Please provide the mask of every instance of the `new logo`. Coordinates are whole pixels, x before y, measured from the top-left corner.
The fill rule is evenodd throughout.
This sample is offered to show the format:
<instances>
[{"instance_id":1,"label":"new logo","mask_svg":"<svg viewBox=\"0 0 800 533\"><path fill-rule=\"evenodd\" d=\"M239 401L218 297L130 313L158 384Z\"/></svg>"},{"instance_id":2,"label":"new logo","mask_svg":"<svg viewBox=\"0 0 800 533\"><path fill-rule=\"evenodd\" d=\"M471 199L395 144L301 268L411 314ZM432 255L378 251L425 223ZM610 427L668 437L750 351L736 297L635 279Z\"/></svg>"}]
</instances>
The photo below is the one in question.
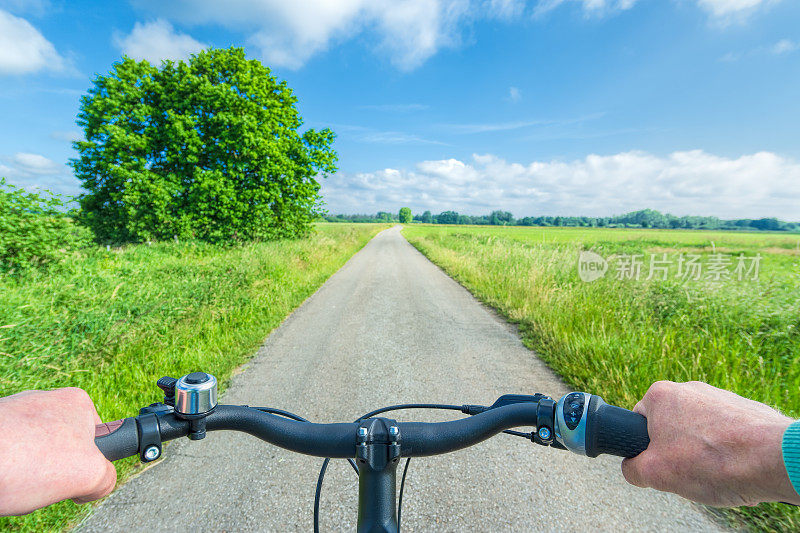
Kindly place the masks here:
<instances>
[{"instance_id":1,"label":"new logo","mask_svg":"<svg viewBox=\"0 0 800 533\"><path fill-rule=\"evenodd\" d=\"M578 265L578 271L580 279L585 282L592 282L604 276L608 269L608 263L603 257L596 253L589 251L582 251L579 256Z\"/></svg>"}]
</instances>

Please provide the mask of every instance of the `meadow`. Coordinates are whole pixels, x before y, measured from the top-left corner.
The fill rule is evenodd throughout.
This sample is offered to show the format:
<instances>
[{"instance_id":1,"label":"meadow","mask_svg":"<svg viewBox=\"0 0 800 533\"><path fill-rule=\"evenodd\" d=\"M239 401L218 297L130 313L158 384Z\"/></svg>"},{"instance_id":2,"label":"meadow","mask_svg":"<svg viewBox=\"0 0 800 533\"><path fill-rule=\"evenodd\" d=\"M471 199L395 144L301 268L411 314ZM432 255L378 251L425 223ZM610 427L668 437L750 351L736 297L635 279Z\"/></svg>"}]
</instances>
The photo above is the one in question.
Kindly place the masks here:
<instances>
[{"instance_id":1,"label":"meadow","mask_svg":"<svg viewBox=\"0 0 800 533\"><path fill-rule=\"evenodd\" d=\"M582 228L549 228L410 225L404 228L404 235L418 249L479 298L518 326L523 342L531 348L573 387L599 394L608 401L631 408L654 380L667 379L676 381L701 380L774 406L792 416L800 416L800 234ZM800 530L800 513L794 508L777 503L728 512L729 519L755 530ZM588 283L578 274L580 252L592 251L607 262L606 274Z\"/></svg>"},{"instance_id":2,"label":"meadow","mask_svg":"<svg viewBox=\"0 0 800 533\"><path fill-rule=\"evenodd\" d=\"M98 247L78 252L50 269L26 271L17 276L0 276L0 397L24 390L77 386L89 392L103 421L135 415L139 407L160 400L155 381L163 375L178 376L200 369L217 375L223 388L234 370L247 361L267 335L385 225L318 224L311 237L224 247L193 242L127 246L108 250ZM90 506L79 506L67 501L18 518L0 518L0 531L57 531L73 525L89 512ZM136 469L137 459L116 462L120 483Z\"/></svg>"}]
</instances>

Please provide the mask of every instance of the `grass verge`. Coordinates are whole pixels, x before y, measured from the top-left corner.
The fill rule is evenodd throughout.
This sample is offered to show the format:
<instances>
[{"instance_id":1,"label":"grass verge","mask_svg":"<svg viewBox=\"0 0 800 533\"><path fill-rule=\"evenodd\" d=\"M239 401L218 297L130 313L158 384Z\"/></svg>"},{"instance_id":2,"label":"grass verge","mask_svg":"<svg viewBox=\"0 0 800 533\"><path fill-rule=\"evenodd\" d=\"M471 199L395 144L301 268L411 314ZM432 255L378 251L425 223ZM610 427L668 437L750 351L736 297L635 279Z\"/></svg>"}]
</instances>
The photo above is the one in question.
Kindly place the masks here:
<instances>
[{"instance_id":1,"label":"grass verge","mask_svg":"<svg viewBox=\"0 0 800 533\"><path fill-rule=\"evenodd\" d=\"M227 249L193 242L130 246L115 250L96 249L75 255L56 268L12 279L0 277L0 397L24 390L76 386L88 391L104 421L134 415L138 407L156 401L155 380L164 374L177 376L199 369L214 373L224 385L234 369L247 360L272 329L276 326L386 225L319 224L311 238L251 244ZM68 500L22 517L0 519L0 531L59 531L77 522L90 512L89 506L77 506ZM132 459L116 462L120 483L138 467L138 461Z\"/></svg>"},{"instance_id":2,"label":"grass verge","mask_svg":"<svg viewBox=\"0 0 800 533\"><path fill-rule=\"evenodd\" d=\"M701 380L775 406L794 416L800 415L800 281L800 237L787 235L641 230L451 227L414 225L404 228L404 235L418 249L479 298L519 326L522 339L575 388L594 392L617 404L631 408L654 380L667 379L676 381ZM674 271L664 280L647 280L647 257L651 254L698 254L706 265L720 254L734 263L739 254L749 257L762 256L758 281L676 279ZM617 279L613 272L591 283L580 281L577 268L579 252L588 248L604 257L640 254L646 259L640 281ZM800 510L781 503L735 510L725 515L758 531L800 531Z\"/></svg>"}]
</instances>

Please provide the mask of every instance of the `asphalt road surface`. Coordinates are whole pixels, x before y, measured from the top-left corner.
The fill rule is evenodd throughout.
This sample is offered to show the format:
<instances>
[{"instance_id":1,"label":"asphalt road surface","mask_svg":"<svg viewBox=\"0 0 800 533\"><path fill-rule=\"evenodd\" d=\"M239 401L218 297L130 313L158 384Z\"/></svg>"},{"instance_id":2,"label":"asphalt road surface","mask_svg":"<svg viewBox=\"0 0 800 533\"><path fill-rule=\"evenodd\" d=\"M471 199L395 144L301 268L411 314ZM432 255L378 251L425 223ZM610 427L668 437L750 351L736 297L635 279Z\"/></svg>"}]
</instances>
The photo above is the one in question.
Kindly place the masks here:
<instances>
[{"instance_id":1,"label":"asphalt road surface","mask_svg":"<svg viewBox=\"0 0 800 533\"><path fill-rule=\"evenodd\" d=\"M282 408L318 422L350 421L375 408L396 403L422 402L491 404L500 394L543 392L558 398L569 390L519 339L511 328L407 243L397 226L379 234L269 336L257 354L234 379L221 401ZM620 474L619 459L606 456L591 459L535 445L519 437L499 435L476 446L449 455L411 460L401 521L405 531L722 531L706 511L676 496L630 487ZM165 447L165 458L116 491L79 527L83 531L312 531L313 499L320 460L287 452L245 434L217 432L196 443L184 438ZM321 531L354 531L357 514L357 477L344 460L332 461L322 492ZM436 421L463 415L417 410L396 413L397 420Z\"/></svg>"}]
</instances>

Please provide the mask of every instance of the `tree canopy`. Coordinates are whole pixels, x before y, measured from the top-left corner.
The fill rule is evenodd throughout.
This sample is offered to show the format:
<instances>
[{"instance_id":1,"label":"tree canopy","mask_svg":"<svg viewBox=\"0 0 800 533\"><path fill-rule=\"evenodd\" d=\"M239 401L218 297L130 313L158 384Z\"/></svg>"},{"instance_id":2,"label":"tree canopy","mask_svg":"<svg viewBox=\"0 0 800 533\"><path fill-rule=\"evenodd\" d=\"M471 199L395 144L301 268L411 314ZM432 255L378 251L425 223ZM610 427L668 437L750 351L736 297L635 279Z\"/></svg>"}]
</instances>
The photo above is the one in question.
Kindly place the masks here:
<instances>
[{"instance_id":1,"label":"tree canopy","mask_svg":"<svg viewBox=\"0 0 800 533\"><path fill-rule=\"evenodd\" d=\"M168 239L174 236L212 241L263 239L301 235L307 231L311 222L321 214L318 175L335 172L336 154L332 147L335 135L330 129L299 131L303 122L295 106L297 99L284 81L278 81L260 61L247 59L242 48L204 50L185 62L163 61L160 67L125 57L106 76L98 76L88 94L83 97L77 123L84 129L85 140L74 143L80 155L70 162L87 192L79 198L83 218L100 240L119 242Z\"/></svg>"}]
</instances>

